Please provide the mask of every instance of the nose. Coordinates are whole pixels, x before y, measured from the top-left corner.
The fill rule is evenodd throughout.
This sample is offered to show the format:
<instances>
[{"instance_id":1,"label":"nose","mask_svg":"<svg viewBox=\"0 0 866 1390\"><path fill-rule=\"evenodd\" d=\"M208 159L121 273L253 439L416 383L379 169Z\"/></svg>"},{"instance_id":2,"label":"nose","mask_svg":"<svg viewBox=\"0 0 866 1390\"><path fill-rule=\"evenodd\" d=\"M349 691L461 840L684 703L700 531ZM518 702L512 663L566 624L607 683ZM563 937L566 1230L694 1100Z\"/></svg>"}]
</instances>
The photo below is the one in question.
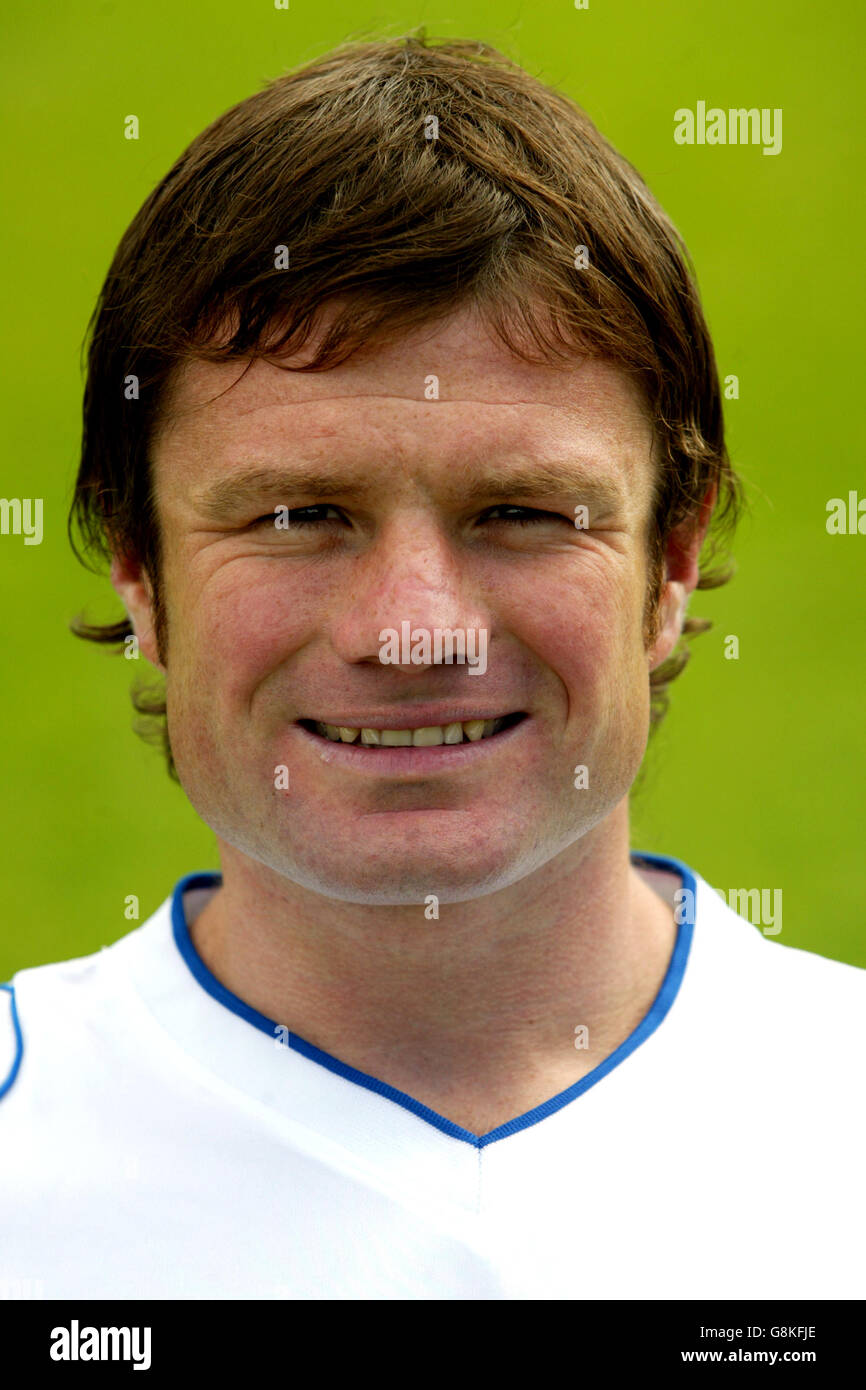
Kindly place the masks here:
<instances>
[{"instance_id":1,"label":"nose","mask_svg":"<svg viewBox=\"0 0 866 1390\"><path fill-rule=\"evenodd\" d=\"M425 510L408 508L391 516L362 554L357 557L351 578L352 591L332 626L332 640L340 658L349 663L372 662L382 664L387 632L402 634L408 622L410 633L463 630L467 633L489 633L489 611L481 599L466 556L437 519ZM396 661L392 644L386 664L412 671L443 661L441 648L432 648L428 659L421 645L415 646L415 656L407 662L404 642Z\"/></svg>"}]
</instances>

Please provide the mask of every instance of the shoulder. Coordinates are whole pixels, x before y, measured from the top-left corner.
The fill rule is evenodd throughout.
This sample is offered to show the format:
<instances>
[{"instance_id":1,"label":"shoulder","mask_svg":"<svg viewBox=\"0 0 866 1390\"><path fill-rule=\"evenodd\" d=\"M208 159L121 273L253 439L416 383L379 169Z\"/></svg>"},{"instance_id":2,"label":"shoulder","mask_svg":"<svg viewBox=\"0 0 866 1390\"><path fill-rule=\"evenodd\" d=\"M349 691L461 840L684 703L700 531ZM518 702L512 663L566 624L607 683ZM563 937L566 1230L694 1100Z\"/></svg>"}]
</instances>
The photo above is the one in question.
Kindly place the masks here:
<instances>
[{"instance_id":1,"label":"shoulder","mask_svg":"<svg viewBox=\"0 0 866 1390\"><path fill-rule=\"evenodd\" d=\"M679 979L685 977L691 993L709 1004L716 1000L729 1007L759 1003L764 1015L808 1004L810 1010L832 1014L840 1008L842 1017L866 1004L866 969L809 950L785 944L781 889L717 889L685 862L668 856L640 854L641 870L657 879L653 885L668 904L681 928L670 971Z\"/></svg>"},{"instance_id":2,"label":"shoulder","mask_svg":"<svg viewBox=\"0 0 866 1390\"><path fill-rule=\"evenodd\" d=\"M766 925L756 924L743 914L753 906L746 890L738 890L738 896L728 894L729 902L697 874L697 890L695 944L706 960L707 965L722 972L723 979L744 969L740 984L744 988L750 980L773 979L776 994L799 998L807 993L815 1004L841 1002L862 1003L866 994L866 969L822 955L817 952L784 944L780 937L783 922L765 917ZM760 916L762 908L758 904L754 915Z\"/></svg>"},{"instance_id":3,"label":"shoulder","mask_svg":"<svg viewBox=\"0 0 866 1390\"><path fill-rule=\"evenodd\" d=\"M131 959L145 948L145 943L169 924L170 899L146 921L111 944L89 955L22 969L0 987L0 1114L11 1096L17 1098L39 1075L73 1071L77 1060L124 1027L124 981Z\"/></svg>"},{"instance_id":4,"label":"shoulder","mask_svg":"<svg viewBox=\"0 0 866 1390\"><path fill-rule=\"evenodd\" d=\"M862 1019L866 1001L866 969L785 944L737 912L699 876L693 937L683 978L682 1013L691 1024L693 1037L721 1044L727 1059L739 1058L742 1066L801 1078L824 1076L830 1088L847 1085L863 1073L866 1056Z\"/></svg>"}]
</instances>

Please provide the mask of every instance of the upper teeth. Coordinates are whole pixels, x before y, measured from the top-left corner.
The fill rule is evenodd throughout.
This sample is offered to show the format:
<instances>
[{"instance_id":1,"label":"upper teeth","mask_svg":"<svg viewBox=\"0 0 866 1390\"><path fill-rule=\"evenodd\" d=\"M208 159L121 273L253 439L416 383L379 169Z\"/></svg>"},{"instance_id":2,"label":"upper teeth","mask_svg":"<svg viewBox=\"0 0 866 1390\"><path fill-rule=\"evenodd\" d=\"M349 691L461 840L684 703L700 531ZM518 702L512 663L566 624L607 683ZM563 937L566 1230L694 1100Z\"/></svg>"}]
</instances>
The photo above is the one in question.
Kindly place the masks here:
<instances>
[{"instance_id":1,"label":"upper teeth","mask_svg":"<svg viewBox=\"0 0 866 1390\"><path fill-rule=\"evenodd\" d=\"M499 730L504 722L504 718L483 720L479 719L411 729L375 729L367 727L355 728L316 722L315 727L317 732L335 741L351 743L359 739L362 744L373 746L430 746L461 743L465 739L476 741Z\"/></svg>"}]
</instances>

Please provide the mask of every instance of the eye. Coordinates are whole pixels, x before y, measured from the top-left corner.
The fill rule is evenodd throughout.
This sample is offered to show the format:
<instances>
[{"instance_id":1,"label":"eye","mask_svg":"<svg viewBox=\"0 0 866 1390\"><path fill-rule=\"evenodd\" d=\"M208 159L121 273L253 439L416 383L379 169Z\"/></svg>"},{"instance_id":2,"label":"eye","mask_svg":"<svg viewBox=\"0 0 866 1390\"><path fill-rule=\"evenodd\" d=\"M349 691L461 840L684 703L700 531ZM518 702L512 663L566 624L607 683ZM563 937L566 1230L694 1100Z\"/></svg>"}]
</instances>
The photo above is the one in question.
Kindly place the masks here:
<instances>
[{"instance_id":1,"label":"eye","mask_svg":"<svg viewBox=\"0 0 866 1390\"><path fill-rule=\"evenodd\" d=\"M487 519L503 520L520 525L530 525L557 520L570 522L570 518L566 518L560 514L521 506L514 504L500 504L489 509L485 515ZM496 518L490 515L495 512L510 513L512 514Z\"/></svg>"},{"instance_id":2,"label":"eye","mask_svg":"<svg viewBox=\"0 0 866 1390\"><path fill-rule=\"evenodd\" d=\"M262 527L268 523L277 530L316 526L329 519L317 514L331 511L339 515L338 509L329 504L316 504L303 508L288 509L288 516L284 510L275 509L251 523L252 527Z\"/></svg>"}]
</instances>

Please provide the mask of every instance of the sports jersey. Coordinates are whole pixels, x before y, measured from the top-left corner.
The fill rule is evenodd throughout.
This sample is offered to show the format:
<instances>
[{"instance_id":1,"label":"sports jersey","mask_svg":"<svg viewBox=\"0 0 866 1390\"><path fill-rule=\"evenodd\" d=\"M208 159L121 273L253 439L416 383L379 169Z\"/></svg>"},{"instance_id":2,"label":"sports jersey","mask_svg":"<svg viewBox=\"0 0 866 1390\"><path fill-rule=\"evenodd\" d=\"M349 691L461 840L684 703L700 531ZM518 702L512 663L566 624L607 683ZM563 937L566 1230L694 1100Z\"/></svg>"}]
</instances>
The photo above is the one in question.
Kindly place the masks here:
<instances>
[{"instance_id":1,"label":"sports jersey","mask_svg":"<svg viewBox=\"0 0 866 1390\"><path fill-rule=\"evenodd\" d=\"M23 1282L47 1298L450 1299L539 1299L854 1298L866 1296L863 1083L866 971L778 943L731 909L699 874L674 857L634 853L631 861L656 889L659 869L693 895L694 911L682 915L665 978L643 1020L617 1049L578 1082L485 1135L475 1135L405 1094L291 1034L228 991L197 956L188 926L221 882L218 874L191 873L144 923L88 957L21 970L0 992L0 1283Z\"/></svg>"}]
</instances>

